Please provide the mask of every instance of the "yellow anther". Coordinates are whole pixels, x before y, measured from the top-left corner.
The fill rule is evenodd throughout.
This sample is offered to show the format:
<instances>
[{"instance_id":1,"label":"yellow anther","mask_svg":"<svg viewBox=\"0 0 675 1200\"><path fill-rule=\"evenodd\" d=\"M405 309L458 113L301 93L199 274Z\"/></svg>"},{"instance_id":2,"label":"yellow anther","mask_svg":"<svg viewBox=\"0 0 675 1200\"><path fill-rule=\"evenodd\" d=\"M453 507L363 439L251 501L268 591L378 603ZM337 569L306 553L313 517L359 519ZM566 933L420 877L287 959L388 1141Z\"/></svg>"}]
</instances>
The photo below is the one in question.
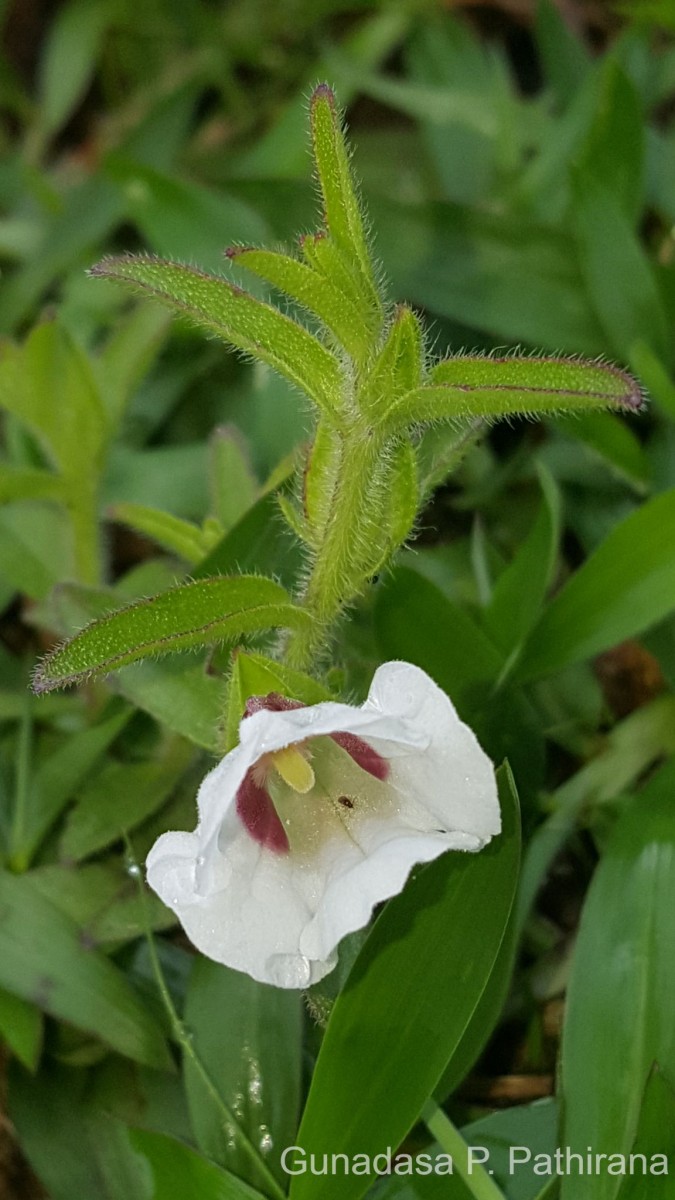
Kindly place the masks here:
<instances>
[{"instance_id":1,"label":"yellow anther","mask_svg":"<svg viewBox=\"0 0 675 1200\"><path fill-rule=\"evenodd\" d=\"M315 785L315 776L311 764L302 752L296 746L289 746L274 752L271 756L275 769L287 785L297 792L303 794L308 793Z\"/></svg>"}]
</instances>

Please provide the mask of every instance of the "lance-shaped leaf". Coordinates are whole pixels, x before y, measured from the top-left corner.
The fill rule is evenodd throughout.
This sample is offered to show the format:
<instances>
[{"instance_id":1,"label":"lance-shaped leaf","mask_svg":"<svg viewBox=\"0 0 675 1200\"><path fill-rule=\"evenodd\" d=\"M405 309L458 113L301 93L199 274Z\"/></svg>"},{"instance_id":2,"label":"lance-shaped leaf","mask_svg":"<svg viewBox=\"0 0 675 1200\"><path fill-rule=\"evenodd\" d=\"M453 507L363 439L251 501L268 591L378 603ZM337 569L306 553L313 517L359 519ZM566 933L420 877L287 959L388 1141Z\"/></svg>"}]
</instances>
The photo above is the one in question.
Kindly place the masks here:
<instances>
[{"instance_id":1,"label":"lance-shaped leaf","mask_svg":"<svg viewBox=\"0 0 675 1200\"><path fill-rule=\"evenodd\" d=\"M365 327L375 336L380 326L381 316L380 310L363 309L363 301L358 263L346 260L337 244L324 229L311 234L302 235L299 239L299 245L303 256L308 265L320 275L329 280L333 289L341 293L342 300L358 310Z\"/></svg>"},{"instance_id":2,"label":"lance-shaped leaf","mask_svg":"<svg viewBox=\"0 0 675 1200\"><path fill-rule=\"evenodd\" d=\"M364 409L375 418L379 413L388 412L397 398L418 388L421 382L423 363L423 350L421 330L418 319L410 308L401 304L397 309L383 344L361 390L360 401Z\"/></svg>"},{"instance_id":3,"label":"lance-shaped leaf","mask_svg":"<svg viewBox=\"0 0 675 1200\"><path fill-rule=\"evenodd\" d=\"M346 304L344 296L329 277L313 269L308 265L283 253L264 249L241 247L232 247L226 251L227 257L295 300L310 312L317 316L347 352L358 360L362 359L368 348L370 340L360 314L353 304Z\"/></svg>"},{"instance_id":4,"label":"lance-shaped leaf","mask_svg":"<svg viewBox=\"0 0 675 1200\"><path fill-rule=\"evenodd\" d=\"M522 357L495 358L479 356L458 356L440 363L430 371L427 383L409 392L393 406L387 419L395 430L413 423L462 418L496 418L512 415L548 415L615 407L636 411L642 407L643 397L639 386L629 374L609 364L574 359Z\"/></svg>"},{"instance_id":5,"label":"lance-shaped leaf","mask_svg":"<svg viewBox=\"0 0 675 1200\"><path fill-rule=\"evenodd\" d=\"M338 361L309 331L276 309L220 278L183 265L146 256L107 257L92 268L90 274L126 283L172 307L175 311L242 351L266 362L303 391L321 407L333 414L338 410L341 381Z\"/></svg>"},{"instance_id":6,"label":"lance-shaped leaf","mask_svg":"<svg viewBox=\"0 0 675 1200\"><path fill-rule=\"evenodd\" d=\"M274 581L256 576L221 576L185 584L101 617L46 656L38 667L33 682L34 690L39 693L106 673L144 658L240 638L242 634L279 626L297 628L312 622L309 614L292 603L286 591Z\"/></svg>"},{"instance_id":7,"label":"lance-shaped leaf","mask_svg":"<svg viewBox=\"0 0 675 1200\"><path fill-rule=\"evenodd\" d=\"M324 206L325 219L328 232L346 260L356 268L365 308L379 312L380 303L362 217L349 166L349 161L334 94L327 85L321 84L315 91L310 102L313 150Z\"/></svg>"},{"instance_id":8,"label":"lance-shaped leaf","mask_svg":"<svg viewBox=\"0 0 675 1200\"><path fill-rule=\"evenodd\" d=\"M205 527L200 527L164 511L144 505L131 502L121 502L110 507L108 514L112 519L137 531L142 535L152 539L171 553L175 554L192 564L199 563L223 534L223 530L218 521L212 521Z\"/></svg>"}]
</instances>

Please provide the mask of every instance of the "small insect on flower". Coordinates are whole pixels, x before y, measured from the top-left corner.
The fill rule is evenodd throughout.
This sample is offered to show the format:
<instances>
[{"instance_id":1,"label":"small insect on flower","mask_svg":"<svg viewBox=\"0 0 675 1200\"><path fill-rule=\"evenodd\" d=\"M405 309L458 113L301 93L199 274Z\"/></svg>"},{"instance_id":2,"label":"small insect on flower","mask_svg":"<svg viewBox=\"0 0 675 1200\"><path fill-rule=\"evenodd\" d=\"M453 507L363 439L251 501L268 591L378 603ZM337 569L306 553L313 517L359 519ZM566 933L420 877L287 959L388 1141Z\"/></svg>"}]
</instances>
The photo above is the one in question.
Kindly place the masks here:
<instances>
[{"instance_id":1,"label":"small insect on flower","mask_svg":"<svg viewBox=\"0 0 675 1200\"><path fill-rule=\"evenodd\" d=\"M330 701L309 707L274 693L250 699L240 727L240 743L205 777L198 794L199 823L194 833L167 832L154 844L147 861L148 882L179 918L190 939L205 955L278 987L303 988L319 980L335 966L340 939L367 924L375 904L401 891L414 864L431 861L447 850L479 851L501 828L494 768L471 731L459 718L448 698L421 669L403 662L390 662L376 671L367 700L360 708Z\"/></svg>"}]
</instances>

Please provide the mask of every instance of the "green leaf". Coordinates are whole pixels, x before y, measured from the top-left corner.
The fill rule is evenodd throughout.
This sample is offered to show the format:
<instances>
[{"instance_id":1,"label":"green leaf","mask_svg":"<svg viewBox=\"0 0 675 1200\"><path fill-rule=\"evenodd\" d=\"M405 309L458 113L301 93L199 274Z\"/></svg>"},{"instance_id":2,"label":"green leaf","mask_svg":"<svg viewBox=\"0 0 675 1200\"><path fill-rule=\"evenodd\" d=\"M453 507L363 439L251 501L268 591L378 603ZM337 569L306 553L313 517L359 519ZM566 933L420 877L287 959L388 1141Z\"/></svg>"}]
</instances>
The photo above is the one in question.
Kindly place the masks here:
<instances>
[{"instance_id":1,"label":"green leaf","mask_svg":"<svg viewBox=\"0 0 675 1200\"><path fill-rule=\"evenodd\" d=\"M28 1078L24 1072L13 1070L10 1076L10 1111L22 1149L36 1173L49 1192L50 1200L72 1200L73 1196L114 1200L159 1200L151 1185L151 1173L143 1156L133 1148L126 1128L93 1105L87 1089L89 1076L84 1070L65 1067L52 1061L45 1064L36 1079ZM36 1091L41 1102L36 1104Z\"/></svg>"},{"instance_id":2,"label":"green leaf","mask_svg":"<svg viewBox=\"0 0 675 1200\"><path fill-rule=\"evenodd\" d=\"M302 557L299 546L280 518L275 494L268 494L261 497L238 521L211 550L193 573L193 577L199 579L218 574L228 574L236 571L261 573L278 577L285 586L290 587L295 583L302 564Z\"/></svg>"},{"instance_id":3,"label":"green leaf","mask_svg":"<svg viewBox=\"0 0 675 1200\"><path fill-rule=\"evenodd\" d=\"M106 430L106 417L88 360L63 329L52 322L35 327L22 347L15 347L6 342L0 349L0 404L29 427L38 439L47 455L63 474L73 479L81 478L85 461L89 472L96 469Z\"/></svg>"},{"instance_id":4,"label":"green leaf","mask_svg":"<svg viewBox=\"0 0 675 1200\"><path fill-rule=\"evenodd\" d=\"M494 642L506 653L512 651L529 631L537 618L555 570L560 532L560 497L554 479L545 468L539 467L539 474L543 495L543 503L530 532L512 561L499 577L492 592L490 603L485 612L485 623Z\"/></svg>"},{"instance_id":5,"label":"green leaf","mask_svg":"<svg viewBox=\"0 0 675 1200\"><path fill-rule=\"evenodd\" d=\"M117 183L123 192L128 215L140 232L144 242L160 256L189 262L207 270L218 272L222 264L223 239L251 241L265 240L271 236L268 225L254 208L222 184L216 191L185 178L173 177L159 170L140 164L136 155L127 156L116 152L107 157L105 164L106 175Z\"/></svg>"},{"instance_id":6,"label":"green leaf","mask_svg":"<svg viewBox=\"0 0 675 1200\"><path fill-rule=\"evenodd\" d=\"M524 343L556 354L565 353L593 356L607 352L607 341L583 288L580 269L570 250L568 234L532 220L531 216L504 212L489 212L448 204L403 204L374 194L369 197L369 207L377 238L378 255L387 267L393 296L459 323L461 329L479 330L493 340Z\"/></svg>"},{"instance_id":7,"label":"green leaf","mask_svg":"<svg viewBox=\"0 0 675 1200\"><path fill-rule=\"evenodd\" d=\"M64 485L58 475L40 469L0 464L0 504L26 499L64 499Z\"/></svg>"},{"instance_id":8,"label":"green leaf","mask_svg":"<svg viewBox=\"0 0 675 1200\"><path fill-rule=\"evenodd\" d=\"M330 278L314 270L309 266L281 252L247 247L232 247L227 252L228 258L281 291L319 318L344 349L358 361L363 359L371 343L360 313L351 305L345 303L345 296Z\"/></svg>"},{"instance_id":9,"label":"green leaf","mask_svg":"<svg viewBox=\"0 0 675 1200\"><path fill-rule=\"evenodd\" d=\"M118 700L112 703L97 723L89 728L73 734L33 768L29 777L24 811L15 820L11 845L11 860L14 867L24 869L29 865L46 834L98 761L124 728L133 713Z\"/></svg>"},{"instance_id":10,"label":"green leaf","mask_svg":"<svg viewBox=\"0 0 675 1200\"><path fill-rule=\"evenodd\" d=\"M489 423L477 418L471 421L447 423L427 427L424 431L417 447L417 456L421 495L423 499L430 497L434 490L443 483L458 466L471 448L487 430Z\"/></svg>"},{"instance_id":11,"label":"green leaf","mask_svg":"<svg viewBox=\"0 0 675 1200\"><path fill-rule=\"evenodd\" d=\"M514 968L519 932L514 905L496 958L482 994L461 1039L434 1092L439 1104L453 1092L468 1074L479 1058L496 1026L506 1002Z\"/></svg>"},{"instance_id":12,"label":"green leaf","mask_svg":"<svg viewBox=\"0 0 675 1200\"><path fill-rule=\"evenodd\" d=\"M325 220L328 232L348 265L354 268L362 297L362 314L370 325L369 315L379 312L380 303L363 222L351 174L348 157L335 97L328 85L322 84L314 92L310 101L313 152L323 200Z\"/></svg>"},{"instance_id":13,"label":"green leaf","mask_svg":"<svg viewBox=\"0 0 675 1200\"><path fill-rule=\"evenodd\" d=\"M420 492L415 449L408 440L404 440L395 447L391 456L391 481L389 486L388 509L388 522L390 530L390 540L383 562L410 536L420 507Z\"/></svg>"},{"instance_id":14,"label":"green leaf","mask_svg":"<svg viewBox=\"0 0 675 1200\"><path fill-rule=\"evenodd\" d=\"M642 395L637 384L628 374L606 364L551 358L502 358L457 356L437 364L430 372L428 382L406 394L391 407L387 420L393 430L412 423L454 419L491 418L513 415L537 415L591 410L595 408L616 407L637 410L642 406Z\"/></svg>"},{"instance_id":15,"label":"green leaf","mask_svg":"<svg viewBox=\"0 0 675 1200\"><path fill-rule=\"evenodd\" d=\"M203 560L214 538L192 523L155 508L130 502L120 502L109 509L110 518L130 528L155 541L169 551L191 564L195 564Z\"/></svg>"},{"instance_id":16,"label":"green leaf","mask_svg":"<svg viewBox=\"0 0 675 1200\"><path fill-rule=\"evenodd\" d=\"M71 0L57 12L50 31L40 69L39 83L40 123L45 135L50 136L61 128L85 92L95 71L104 33L113 16L112 5L98 0Z\"/></svg>"},{"instance_id":17,"label":"green leaf","mask_svg":"<svg viewBox=\"0 0 675 1200\"><path fill-rule=\"evenodd\" d=\"M343 69L340 64L329 63L327 52L313 63L300 88L282 109L279 117L256 143L235 159L237 173L254 179L269 180L305 177L307 165L306 126L306 100L308 89L314 86L315 81L330 74L345 105L359 91L353 80L353 63L374 66L386 59L401 45L414 20L413 15L401 9L388 7L374 11L372 17L364 10L358 23L350 29L341 44L349 58L349 69Z\"/></svg>"},{"instance_id":18,"label":"green leaf","mask_svg":"<svg viewBox=\"0 0 675 1200\"><path fill-rule=\"evenodd\" d=\"M143 936L148 926L152 929L165 929L176 923L174 916L151 891L144 898L139 897L138 880L129 874L124 858L119 857L102 862L76 866L49 865L32 870L30 878L38 892L57 909L78 926L80 942L88 948L113 947Z\"/></svg>"},{"instance_id":19,"label":"green leaf","mask_svg":"<svg viewBox=\"0 0 675 1200\"><path fill-rule=\"evenodd\" d=\"M557 432L567 432L573 438L589 447L594 454L609 464L615 474L642 495L647 491L652 472L648 455L643 446L621 415L615 415L609 412L588 412L557 421Z\"/></svg>"},{"instance_id":20,"label":"green leaf","mask_svg":"<svg viewBox=\"0 0 675 1200\"><path fill-rule=\"evenodd\" d=\"M164 1134L140 1129L131 1129L129 1134L132 1145L144 1156L152 1170L152 1200L187 1200L188 1196L202 1200L260 1200L261 1194L233 1175L212 1163L184 1144Z\"/></svg>"},{"instance_id":21,"label":"green leaf","mask_svg":"<svg viewBox=\"0 0 675 1200\"><path fill-rule=\"evenodd\" d=\"M675 540L675 488L655 497L615 527L596 551L571 578L544 612L527 641L515 675L518 680L531 679L554 672L571 663L589 658L627 638L635 636L655 624L675 607L675 559L671 551Z\"/></svg>"},{"instance_id":22,"label":"green leaf","mask_svg":"<svg viewBox=\"0 0 675 1200\"><path fill-rule=\"evenodd\" d=\"M132 990L123 973L104 957L83 945L77 925L61 913L41 895L31 875L14 876L0 872L0 905L3 915L0 931L0 985L38 1006L47 1013L96 1035L107 1045L134 1060L154 1067L166 1067L170 1060L163 1036L145 1006Z\"/></svg>"},{"instance_id":23,"label":"green leaf","mask_svg":"<svg viewBox=\"0 0 675 1200\"><path fill-rule=\"evenodd\" d=\"M504 667L504 658L492 640L471 615L444 595L436 585L409 568L401 567L395 570L384 586L378 588L375 610L375 628L379 647L384 659L400 658L422 667L451 697L462 718L470 724L483 747L495 762L507 756L522 789L542 786L543 744L540 718L523 695L508 686L495 693L494 686ZM446 631L439 639L438 630Z\"/></svg>"},{"instance_id":24,"label":"green leaf","mask_svg":"<svg viewBox=\"0 0 675 1200\"><path fill-rule=\"evenodd\" d=\"M501 945L513 900L519 861L519 824L517 800L507 767L499 775L504 826L502 835L477 855L447 854L418 872L400 896L390 901L374 926L334 1006L318 1058L297 1142L309 1154L374 1154L399 1144L411 1128L462 1038L483 993ZM368 1177L338 1174L321 1178L321 1200L355 1200L367 1190ZM317 1181L307 1174L294 1176L289 1194L293 1200L317 1196Z\"/></svg>"},{"instance_id":25,"label":"green leaf","mask_svg":"<svg viewBox=\"0 0 675 1200\"><path fill-rule=\"evenodd\" d=\"M637 1133L644 1086L655 1060L670 1078L675 1077L675 1038L668 1008L662 1001L675 990L675 947L672 936L672 898L675 887L675 817L672 800L675 783L675 760L671 760L651 780L636 801L627 805L600 862L585 904L568 992L562 1051L564 1118L562 1144L582 1154L590 1144L594 1153L629 1154ZM604 1174L562 1177L561 1200L615 1200L621 1178Z\"/></svg>"},{"instance_id":26,"label":"green leaf","mask_svg":"<svg viewBox=\"0 0 675 1200\"><path fill-rule=\"evenodd\" d=\"M193 965L186 1000L185 1021L193 1036L195 1049L217 1090L252 1142L282 1183L287 1182L279 1161L280 1152L293 1141L296 1132L300 1099L302 1004L300 994L258 984L247 976L201 957ZM264 1192L265 1179L238 1142L238 1127L228 1126L187 1056L184 1061L186 1090L196 1143L204 1153Z\"/></svg>"},{"instance_id":27,"label":"green leaf","mask_svg":"<svg viewBox=\"0 0 675 1200\"><path fill-rule=\"evenodd\" d=\"M631 1153L645 1155L648 1163L658 1168L658 1173L650 1174L647 1186L641 1170L640 1160L636 1161L635 1174L629 1174L623 1179L616 1200L643 1200L648 1189L649 1200L668 1200L672 1189L670 1170L675 1154L675 1089L656 1063L649 1076L638 1120L636 1137Z\"/></svg>"},{"instance_id":28,"label":"green leaf","mask_svg":"<svg viewBox=\"0 0 675 1200\"><path fill-rule=\"evenodd\" d=\"M318 546L323 539L327 525L332 516L332 486L339 466L342 449L342 441L337 431L327 421L322 421L317 424L312 444L307 454L303 475L303 505L308 535L312 542Z\"/></svg>"},{"instance_id":29,"label":"green leaf","mask_svg":"<svg viewBox=\"0 0 675 1200\"><path fill-rule=\"evenodd\" d=\"M175 738L164 747L159 759L138 763L108 761L86 785L69 815L59 844L60 858L65 861L77 861L90 855L121 839L125 831L130 831L152 814L166 801L191 762L195 751L190 744Z\"/></svg>"},{"instance_id":30,"label":"green leaf","mask_svg":"<svg viewBox=\"0 0 675 1200\"><path fill-rule=\"evenodd\" d=\"M116 683L120 691L129 701L149 714L161 725L213 753L221 752L219 729L225 707L225 688L223 680L214 675L207 674L203 664L195 665L192 654L177 654L169 661L158 663L147 661L125 668L118 675Z\"/></svg>"},{"instance_id":31,"label":"green leaf","mask_svg":"<svg viewBox=\"0 0 675 1200\"><path fill-rule=\"evenodd\" d=\"M310 332L277 310L230 284L224 279L175 263L146 257L105 258L91 270L90 274L129 284L137 290L148 293L231 345L266 362L303 391L322 409L335 417L340 408L341 381L338 361Z\"/></svg>"},{"instance_id":32,"label":"green leaf","mask_svg":"<svg viewBox=\"0 0 675 1200\"><path fill-rule=\"evenodd\" d=\"M658 355L667 360L669 344L668 330L669 325L652 266L625 215L615 194L597 181L591 172L578 170L573 175L573 213L580 257L580 267L585 277L589 297L605 332L608 348L616 355L627 358L635 341L640 339L647 343Z\"/></svg>"},{"instance_id":33,"label":"green leaf","mask_svg":"<svg viewBox=\"0 0 675 1200\"><path fill-rule=\"evenodd\" d=\"M6 512L0 515L0 560L2 564L2 579L0 585L9 589L4 600L6 604L14 592L20 592L34 600L43 600L58 579L51 563L46 561L41 553L42 547L35 547L30 536L31 531L29 523L13 520Z\"/></svg>"},{"instance_id":34,"label":"green leaf","mask_svg":"<svg viewBox=\"0 0 675 1200\"><path fill-rule=\"evenodd\" d=\"M293 605L284 589L273 581L254 576L231 576L195 581L103 616L46 656L38 668L33 681L34 690L39 693L110 671L148 656L195 648L237 638L246 633L278 626L301 628L312 622L309 614Z\"/></svg>"},{"instance_id":35,"label":"green leaf","mask_svg":"<svg viewBox=\"0 0 675 1200\"><path fill-rule=\"evenodd\" d=\"M552 0L540 0L536 12L535 33L537 44L543 63L545 79L555 92L558 99L566 103L571 101L584 81L591 66L590 56L581 37L577 36Z\"/></svg>"},{"instance_id":36,"label":"green leaf","mask_svg":"<svg viewBox=\"0 0 675 1200\"><path fill-rule=\"evenodd\" d=\"M212 505L212 510L225 530L230 530L255 503L258 487L241 434L235 426L225 426L215 430L209 442L209 465Z\"/></svg>"},{"instance_id":37,"label":"green leaf","mask_svg":"<svg viewBox=\"0 0 675 1200\"><path fill-rule=\"evenodd\" d=\"M28 1070L36 1071L42 1047L43 1033L43 1019L40 1010L32 1004L4 988L0 988L0 1039L4 1040L11 1051Z\"/></svg>"},{"instance_id":38,"label":"green leaf","mask_svg":"<svg viewBox=\"0 0 675 1200\"><path fill-rule=\"evenodd\" d=\"M113 330L93 365L102 399L112 428L117 427L132 398L134 393L167 337L171 318L162 306L146 302L137 305Z\"/></svg>"},{"instance_id":39,"label":"green leaf","mask_svg":"<svg viewBox=\"0 0 675 1200\"><path fill-rule=\"evenodd\" d=\"M383 345L369 370L360 392L360 403L369 416L375 421L390 411L396 399L417 388L421 382L423 359L422 331L417 317L410 308L402 305L396 309L393 320L387 332Z\"/></svg>"},{"instance_id":40,"label":"green leaf","mask_svg":"<svg viewBox=\"0 0 675 1200\"><path fill-rule=\"evenodd\" d=\"M595 756L553 793L548 802L553 811L536 830L530 839L525 852L521 874L518 905L520 922L525 920L553 860L577 827L582 810L604 803L623 794L636 783L639 778L665 755L675 753L675 696L665 694L640 707L612 729L601 743Z\"/></svg>"},{"instance_id":41,"label":"green leaf","mask_svg":"<svg viewBox=\"0 0 675 1200\"><path fill-rule=\"evenodd\" d=\"M470 1146L485 1147L489 1152L489 1165L497 1184L502 1187L508 1200L539 1200L542 1186L542 1175L533 1173L533 1161L536 1155L554 1155L557 1148L557 1128L558 1106L555 1100L547 1099L494 1112L473 1122L462 1129L463 1136ZM511 1147L519 1147L519 1153L514 1158L515 1167L511 1163ZM523 1159L528 1150L531 1157L526 1163Z\"/></svg>"},{"instance_id":42,"label":"green leaf","mask_svg":"<svg viewBox=\"0 0 675 1200\"><path fill-rule=\"evenodd\" d=\"M503 664L502 655L472 616L444 596L438 587L408 567L399 567L388 581L378 589L375 614L377 634L385 657L406 657L408 653L415 656L410 660L442 677L442 685L462 714L467 714L477 684L496 680ZM438 629L447 630L447 638L438 639Z\"/></svg>"},{"instance_id":43,"label":"green leaf","mask_svg":"<svg viewBox=\"0 0 675 1200\"><path fill-rule=\"evenodd\" d=\"M62 476L63 497L69 509L78 575L84 582L96 582L100 573L100 552L96 522L96 499L103 449L107 434L107 419L88 359L64 331L54 323L40 325L30 334L23 347L6 346L0 349L0 404L25 424L36 436L48 458L59 468Z\"/></svg>"},{"instance_id":44,"label":"green leaf","mask_svg":"<svg viewBox=\"0 0 675 1200\"><path fill-rule=\"evenodd\" d=\"M271 692L277 692L284 696L301 701L307 705L313 705L334 698L329 690L313 678L283 664L269 659L261 655L238 651L233 657L232 669L229 684L225 739L225 744L227 751L237 744L239 725L243 717L247 700L254 695L265 695Z\"/></svg>"},{"instance_id":45,"label":"green leaf","mask_svg":"<svg viewBox=\"0 0 675 1200\"><path fill-rule=\"evenodd\" d=\"M618 201L626 218L632 223L637 222L642 206L645 137L644 120L639 98L633 84L613 57L607 55L600 72L594 119L582 146L577 149L576 163L579 169L590 176Z\"/></svg>"}]
</instances>

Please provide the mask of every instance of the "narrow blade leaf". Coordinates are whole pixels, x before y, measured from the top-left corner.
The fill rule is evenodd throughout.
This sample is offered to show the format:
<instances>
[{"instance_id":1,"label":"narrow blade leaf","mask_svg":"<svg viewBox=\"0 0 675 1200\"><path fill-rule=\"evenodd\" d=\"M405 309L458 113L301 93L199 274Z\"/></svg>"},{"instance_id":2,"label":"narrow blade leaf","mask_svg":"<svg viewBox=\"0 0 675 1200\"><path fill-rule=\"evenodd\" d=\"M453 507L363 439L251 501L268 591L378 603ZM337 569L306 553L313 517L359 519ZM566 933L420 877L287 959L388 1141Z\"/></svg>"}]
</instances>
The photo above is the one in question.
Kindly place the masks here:
<instances>
[{"instance_id":1,"label":"narrow blade leaf","mask_svg":"<svg viewBox=\"0 0 675 1200\"><path fill-rule=\"evenodd\" d=\"M277 310L222 279L179 264L144 256L107 257L91 269L90 274L125 283L169 305L176 311L235 347L266 362L303 391L323 409L334 413L338 402L340 386L340 372L337 360L309 331Z\"/></svg>"},{"instance_id":2,"label":"narrow blade leaf","mask_svg":"<svg viewBox=\"0 0 675 1200\"><path fill-rule=\"evenodd\" d=\"M251 576L230 577L222 576L189 583L103 616L47 655L37 669L33 683L34 691L41 693L111 671L144 658L239 638L242 634L279 626L298 628L312 621L308 613L292 604L287 592L272 580Z\"/></svg>"},{"instance_id":3,"label":"narrow blade leaf","mask_svg":"<svg viewBox=\"0 0 675 1200\"><path fill-rule=\"evenodd\" d=\"M482 356L458 356L440 363L430 371L429 382L409 392L392 407L387 420L395 430L415 422L475 418L497 418L510 415L545 415L580 412L611 407L638 410L642 407L643 397L638 384L628 373L608 364L569 359L524 357L494 358Z\"/></svg>"},{"instance_id":4,"label":"narrow blade leaf","mask_svg":"<svg viewBox=\"0 0 675 1200\"><path fill-rule=\"evenodd\" d=\"M597 550L570 579L545 610L525 644L522 658L516 669L517 680L533 679L559 670L568 665L591 657L628 638L636 636L656 623L675 608L675 561L672 550L675 539L675 488L652 499L615 527Z\"/></svg>"},{"instance_id":5,"label":"narrow blade leaf","mask_svg":"<svg viewBox=\"0 0 675 1200\"><path fill-rule=\"evenodd\" d=\"M672 934L672 897L675 886L675 814L672 801L675 778L675 761L671 760L649 782L637 801L625 807L595 876L584 909L568 994L562 1054L564 1121L561 1144L583 1154L590 1144L594 1153L630 1154L638 1129L643 1093L653 1062L657 1062L670 1078L675 1070L675 1038L669 1005L663 1001L675 989L675 944ZM600 1172L596 1175L570 1175L562 1179L561 1200L615 1200L621 1179Z\"/></svg>"},{"instance_id":6,"label":"narrow blade leaf","mask_svg":"<svg viewBox=\"0 0 675 1200\"><path fill-rule=\"evenodd\" d=\"M3 917L0 929L0 985L58 1019L66 1021L101 1038L105 1043L135 1061L156 1067L168 1067L170 1060L162 1032L121 971L102 955L84 946L77 925L54 907L41 895L32 874L17 876L2 872L0 876L0 901Z\"/></svg>"},{"instance_id":7,"label":"narrow blade leaf","mask_svg":"<svg viewBox=\"0 0 675 1200\"><path fill-rule=\"evenodd\" d=\"M508 767L499 771L504 833L480 854L447 854L418 873L402 894L387 905L368 938L336 1002L318 1058L297 1142L307 1155L362 1154L374 1155L400 1145L460 1044L484 992L503 939L513 901L518 870L520 838L517 800ZM321 1200L358 1200L370 1183L366 1175L336 1173L322 1177ZM291 1182L290 1200L308 1200L318 1194L311 1174L296 1174Z\"/></svg>"},{"instance_id":8,"label":"narrow blade leaf","mask_svg":"<svg viewBox=\"0 0 675 1200\"><path fill-rule=\"evenodd\" d=\"M308 265L283 253L264 249L235 247L227 251L228 257L295 300L310 312L316 315L349 353L359 360L367 349L369 340L360 314L345 302L344 297L331 280Z\"/></svg>"},{"instance_id":9,"label":"narrow blade leaf","mask_svg":"<svg viewBox=\"0 0 675 1200\"><path fill-rule=\"evenodd\" d=\"M310 102L313 149L324 205L326 224L330 235L346 260L357 268L366 309L378 311L380 307L364 226L350 170L348 156L339 118L335 97L328 85L322 84L315 91Z\"/></svg>"}]
</instances>

